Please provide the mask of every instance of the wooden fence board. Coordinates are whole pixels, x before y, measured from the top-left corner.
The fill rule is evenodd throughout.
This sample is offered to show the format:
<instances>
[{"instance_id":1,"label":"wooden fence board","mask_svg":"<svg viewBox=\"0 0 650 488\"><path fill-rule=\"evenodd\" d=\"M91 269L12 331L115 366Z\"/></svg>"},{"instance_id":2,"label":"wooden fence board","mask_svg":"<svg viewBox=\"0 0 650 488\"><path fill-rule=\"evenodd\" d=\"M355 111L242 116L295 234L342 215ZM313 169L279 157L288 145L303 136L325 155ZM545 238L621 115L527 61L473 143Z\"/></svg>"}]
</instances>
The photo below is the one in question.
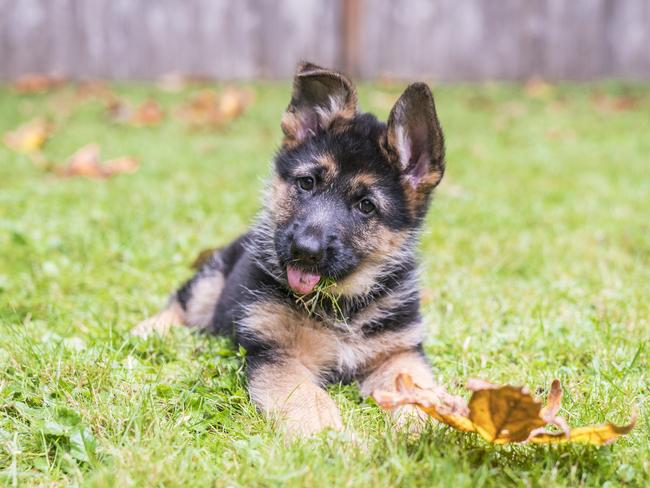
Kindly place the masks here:
<instances>
[{"instance_id":1,"label":"wooden fence board","mask_svg":"<svg viewBox=\"0 0 650 488\"><path fill-rule=\"evenodd\" d=\"M290 76L298 59L307 59L329 66L350 65L362 76L375 77L385 75L404 78L429 77L442 80L521 80L535 75L551 79L650 78L650 0L212 0L0 0L0 78L12 78L28 72L54 72L75 78L152 79L173 71L205 75L221 79L277 78ZM350 22L344 22L344 1L359 5L358 30L350 43ZM358 52L350 52L350 46L358 46Z\"/></svg>"}]
</instances>

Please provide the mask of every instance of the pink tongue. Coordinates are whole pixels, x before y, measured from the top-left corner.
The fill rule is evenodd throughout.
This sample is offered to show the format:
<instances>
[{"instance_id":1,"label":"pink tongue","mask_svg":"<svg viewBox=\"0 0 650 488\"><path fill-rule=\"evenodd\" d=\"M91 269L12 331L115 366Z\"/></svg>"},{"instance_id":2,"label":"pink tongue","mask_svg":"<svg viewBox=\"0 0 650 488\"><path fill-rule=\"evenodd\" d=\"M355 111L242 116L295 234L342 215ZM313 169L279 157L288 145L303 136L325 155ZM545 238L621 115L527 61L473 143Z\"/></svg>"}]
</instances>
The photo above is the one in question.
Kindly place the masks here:
<instances>
[{"instance_id":1,"label":"pink tongue","mask_svg":"<svg viewBox=\"0 0 650 488\"><path fill-rule=\"evenodd\" d=\"M320 275L300 270L289 265L287 268L288 283L292 290L300 294L307 294L313 291L313 290L320 279Z\"/></svg>"}]
</instances>

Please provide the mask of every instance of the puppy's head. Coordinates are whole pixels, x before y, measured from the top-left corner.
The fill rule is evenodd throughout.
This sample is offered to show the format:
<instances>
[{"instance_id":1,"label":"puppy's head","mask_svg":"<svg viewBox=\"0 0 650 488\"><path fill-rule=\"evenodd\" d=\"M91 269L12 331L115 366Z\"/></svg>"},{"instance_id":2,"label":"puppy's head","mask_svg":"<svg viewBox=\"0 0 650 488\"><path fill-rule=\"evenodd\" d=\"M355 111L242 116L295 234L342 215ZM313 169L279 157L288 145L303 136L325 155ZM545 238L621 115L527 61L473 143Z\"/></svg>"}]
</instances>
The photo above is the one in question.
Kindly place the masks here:
<instances>
[{"instance_id":1,"label":"puppy's head","mask_svg":"<svg viewBox=\"0 0 650 488\"><path fill-rule=\"evenodd\" d=\"M427 209L432 190L442 179L444 168L444 142L432 95L427 85L420 83L411 84L396 102L386 124L378 121L373 115L358 113L356 89L344 75L307 63L299 65L294 81L292 99L282 119L284 141L275 161L275 176L267 206L273 220L275 252L289 287L299 294L310 293L321 279L330 278L336 281L341 293L353 295L363 293L369 289L387 263L398 263L412 241L411 237L420 225Z\"/></svg>"}]
</instances>

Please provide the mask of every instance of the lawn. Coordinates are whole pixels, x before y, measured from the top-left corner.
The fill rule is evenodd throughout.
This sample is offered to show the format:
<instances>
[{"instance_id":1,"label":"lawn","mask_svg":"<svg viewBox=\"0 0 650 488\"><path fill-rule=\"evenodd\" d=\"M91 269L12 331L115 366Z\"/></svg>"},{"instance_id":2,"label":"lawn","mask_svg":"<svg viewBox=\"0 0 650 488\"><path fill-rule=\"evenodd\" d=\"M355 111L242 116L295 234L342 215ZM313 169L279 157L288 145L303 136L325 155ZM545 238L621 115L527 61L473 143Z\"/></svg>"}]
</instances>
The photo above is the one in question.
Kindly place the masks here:
<instances>
[{"instance_id":1,"label":"lawn","mask_svg":"<svg viewBox=\"0 0 650 488\"><path fill-rule=\"evenodd\" d=\"M200 250L225 243L245 230L259 207L259 194L280 135L279 118L289 98L289 83L250 85L256 96L247 113L219 131L191 131L173 116L174 108L196 88L169 94L152 85L118 85L113 90L130 102L155 97L171 115L158 126L137 128L109 122L99 101L78 101L71 86L42 95L21 95L0 87L0 134L42 113L51 116L57 128L42 150L47 159L62 162L84 143L100 143L105 159L130 154L142 161L138 172L103 181L59 178L36 167L28 157L0 148L0 486L91 486L542 486L647 485L650 481L650 86L638 85L441 86L434 89L448 145L448 171L438 191L422 235L421 250L424 316L430 332L425 349L441 382L460 393L467 377L525 385L544 398L554 377L565 385L564 415L572 426L609 421L626 422L635 407L640 417L633 433L610 446L493 446L476 437L433 424L419 439L395 432L388 418L370 401L361 400L357 386L333 385L330 390L359 441L334 433L287 445L250 403L245 390L244 353L225 340L177 330L169 337L144 340L129 336L129 328L162 305L168 293L191 273L188 265ZM360 87L361 106L385 117L403 85L386 83Z\"/></svg>"}]
</instances>

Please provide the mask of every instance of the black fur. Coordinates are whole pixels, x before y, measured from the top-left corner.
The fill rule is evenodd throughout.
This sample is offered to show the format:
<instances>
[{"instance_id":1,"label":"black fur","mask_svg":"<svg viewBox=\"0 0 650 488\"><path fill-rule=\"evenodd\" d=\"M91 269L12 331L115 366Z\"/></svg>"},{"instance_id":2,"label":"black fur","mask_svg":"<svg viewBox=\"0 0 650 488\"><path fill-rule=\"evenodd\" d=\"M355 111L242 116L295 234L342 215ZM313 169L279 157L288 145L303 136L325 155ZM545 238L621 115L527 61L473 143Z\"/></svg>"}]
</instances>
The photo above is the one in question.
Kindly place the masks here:
<instances>
[{"instance_id":1,"label":"black fur","mask_svg":"<svg viewBox=\"0 0 650 488\"><path fill-rule=\"evenodd\" d=\"M424 84L412 85L397 103L386 125L371 114L359 113L356 108L356 95L348 80L341 75L308 65L317 75L297 75L294 94L283 123L285 142L276 154L274 163L275 185L269 192L280 192L280 208L274 208L269 197L258 221L249 232L214 254L175 294L176 301L187 312L202 279L220 272L223 276L223 285L206 328L212 333L232 335L248 352L248 367L251 374L265 364L282 362L286 352L282 344L241 325L255 305L261 303L279 303L325 328L339 328L344 341L347 325L357 327L356 334L369 339L408 328L420 322L415 249L418 233L433 189L441 178L444 167L444 144L430 92ZM341 283L354 279L370 263L380 263L363 287L347 290L336 299L324 298L308 313L301 298L290 289L287 278L287 267L292 266ZM364 375L364 370L332 365L319 373L323 381L348 381ZM383 299L390 306L370 314ZM326 157L330 167L322 162Z\"/></svg>"}]
</instances>

